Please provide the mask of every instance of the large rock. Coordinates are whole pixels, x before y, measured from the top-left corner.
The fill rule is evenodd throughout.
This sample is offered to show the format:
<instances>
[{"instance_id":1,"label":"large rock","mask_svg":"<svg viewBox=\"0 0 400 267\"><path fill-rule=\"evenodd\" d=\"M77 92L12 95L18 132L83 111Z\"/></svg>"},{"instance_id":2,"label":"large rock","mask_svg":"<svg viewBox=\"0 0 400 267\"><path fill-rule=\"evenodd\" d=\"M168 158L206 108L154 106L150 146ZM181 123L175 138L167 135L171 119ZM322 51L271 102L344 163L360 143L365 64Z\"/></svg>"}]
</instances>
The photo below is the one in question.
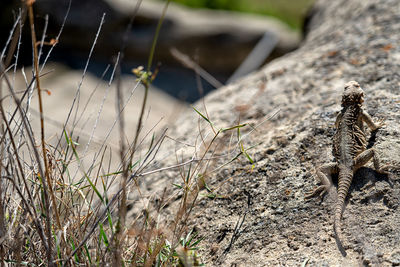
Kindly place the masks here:
<instances>
[{"instance_id":1,"label":"large rock","mask_svg":"<svg viewBox=\"0 0 400 267\"><path fill-rule=\"evenodd\" d=\"M398 124L400 120L400 64L400 2L396 0L343 0L339 1L319 0L316 5L307 27L309 33L301 47L294 52L270 63L259 72L249 76L234 84L218 89L204 99L208 114L215 128L229 127L238 122L257 126L255 130L251 127L243 128L241 132L245 148L253 147L247 151L255 161L254 166L244 157L227 166L222 165L234 157L240 151L231 149L236 146L237 136L222 135L208 170L200 172L207 177L208 186L217 197L212 199L204 196L209 195L205 190L200 192L198 203L192 211L191 223L204 239L199 244L203 261L211 266L280 266L299 266L303 263L312 266L394 266L399 263L400 223L400 186L397 173L400 162L400 132ZM365 108L376 119L385 119L386 125L369 141L376 149L383 163L395 166L388 176L378 174L368 164L356 173L349 194L349 201L343 215L343 233L349 245L347 258L342 257L336 245L333 233L332 200L328 197L322 202L317 199L305 201L304 194L317 186L314 171L316 166L332 161L331 149L336 115L340 108L340 99L344 84L351 80L359 81L366 94ZM192 111L182 115L168 134L180 142L168 144L159 152L168 166L178 158L184 161L194 155L198 158L205 149L201 140L208 142L213 135L208 123ZM178 171L144 179L144 188L152 192L157 188L172 189L171 183L183 183ZM171 201L164 214L173 214L180 197L178 190L165 195L177 196L175 202ZM195 106L206 114L201 100ZM199 144L197 151L183 144ZM165 159L165 155L171 155L171 162ZM275 116L266 121L268 117L277 112Z\"/></svg>"}]
</instances>

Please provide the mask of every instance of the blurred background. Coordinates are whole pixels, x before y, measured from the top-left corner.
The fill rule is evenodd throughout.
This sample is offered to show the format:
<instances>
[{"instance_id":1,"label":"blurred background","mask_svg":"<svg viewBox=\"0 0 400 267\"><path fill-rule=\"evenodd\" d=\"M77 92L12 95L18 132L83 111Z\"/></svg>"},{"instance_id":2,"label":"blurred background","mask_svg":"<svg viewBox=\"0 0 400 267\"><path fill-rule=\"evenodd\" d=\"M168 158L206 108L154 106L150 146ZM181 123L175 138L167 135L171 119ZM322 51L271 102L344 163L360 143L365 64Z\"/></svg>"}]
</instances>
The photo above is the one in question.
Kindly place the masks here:
<instances>
[{"instance_id":1,"label":"blurred background","mask_svg":"<svg viewBox=\"0 0 400 267\"><path fill-rule=\"evenodd\" d=\"M174 0L169 5L159 38L153 65L160 64L160 70L153 86L180 100L193 102L211 90L238 78L265 63L297 48L301 40L303 21L314 0ZM50 61L61 63L75 70L83 69L102 17L105 12L105 21L97 41L88 71L99 78L108 64L112 64L115 57L120 50L123 38L130 20L136 13L132 27L127 33L125 56L123 67L123 73L130 73L131 69L141 65L145 67L157 24L166 1L156 0L143 0L136 14L137 1L138 0L72 0L69 13L59 42L50 57ZM35 6L37 35L39 40L47 23L46 41L57 36L69 6L69 0L37 0ZM0 5L1 15L1 48L3 48L22 2L21 0L2 0ZM32 54L29 27L24 28L19 58L20 65L29 65L32 61ZM239 71L238 68L253 51L252 55ZM196 79L195 68L203 79ZM50 48L45 46L43 53ZM211 79L205 72L210 73ZM258 49L254 50L259 43Z\"/></svg>"},{"instance_id":2,"label":"blurred background","mask_svg":"<svg viewBox=\"0 0 400 267\"><path fill-rule=\"evenodd\" d=\"M146 69L152 43L158 22L162 14L166 2L153 0L37 0L33 5L37 40L48 42L62 32L56 45L40 45L40 63L42 67L50 50L50 55L41 73L41 85L49 93L44 95L43 101L46 124L46 142L61 139L63 126L79 140L81 153L85 157L91 151L98 151L105 144L118 152L120 138L118 124L116 82L110 82L116 57L125 44L124 57L122 65L121 85L126 127L124 133L128 142L132 142L136 131L145 89L137 84L136 79L131 70L142 65ZM142 129L142 137L161 130L177 120L179 113L194 112L188 105L214 89L236 80L273 59L296 49L301 42L305 18L314 0L178 0L170 2L162 26L155 51L152 69L158 68L159 72L150 89ZM8 62L8 77L21 98L33 76L32 67L32 44L28 19L24 20L19 42L8 42L13 25L20 13L24 17L21 0L0 0L0 46L3 62ZM29 101L32 127L40 133L37 94L31 90ZM8 87L3 80L2 95L8 95ZM4 102L12 107L14 102L9 96ZM21 24L14 29L17 34ZM133 17L132 28L128 27ZM86 64L88 72L84 72Z\"/></svg>"}]
</instances>

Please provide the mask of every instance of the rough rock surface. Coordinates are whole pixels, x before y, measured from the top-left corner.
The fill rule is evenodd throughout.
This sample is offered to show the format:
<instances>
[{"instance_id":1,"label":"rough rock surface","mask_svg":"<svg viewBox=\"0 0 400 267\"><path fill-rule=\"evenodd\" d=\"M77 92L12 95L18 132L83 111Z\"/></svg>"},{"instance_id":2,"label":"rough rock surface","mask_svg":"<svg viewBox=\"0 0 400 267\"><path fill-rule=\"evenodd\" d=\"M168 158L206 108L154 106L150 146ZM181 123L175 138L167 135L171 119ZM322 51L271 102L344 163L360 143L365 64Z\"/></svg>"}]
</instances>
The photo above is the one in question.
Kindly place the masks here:
<instances>
[{"instance_id":1,"label":"rough rock surface","mask_svg":"<svg viewBox=\"0 0 400 267\"><path fill-rule=\"evenodd\" d=\"M208 266L299 266L304 263L308 266L395 266L399 265L400 243L400 183L398 179L398 168L400 161L400 75L400 2L396 0L321 0L316 3L312 17L308 26L309 32L302 46L294 52L272 62L261 70L234 84L222 88L208 95L204 100L210 119L217 128L227 127L239 122L257 126L255 130L243 128L242 135L248 134L243 141L245 148L255 147L247 151L255 161L253 168L244 156L208 175L208 185L218 197L212 199L204 197L205 189L200 193L199 202L192 212L191 225L205 238L200 242L202 259ZM383 163L395 166L388 175L380 175L367 165L359 170L355 175L343 216L343 233L349 244L346 258L342 257L335 243L333 232L333 211L331 198L304 200L304 194L316 187L314 167L333 160L331 149L336 115L340 108L340 98L344 84L351 80L358 81L366 93L365 108L376 119L384 119L387 125L378 131L370 140L378 152ZM182 114L169 134L180 141L179 145L199 143L198 115L194 112ZM172 172L167 175L160 175L146 184L148 190L161 186L172 187L170 183L180 181L177 173ZM222 139L215 155L221 155L235 144L236 139L232 141L227 133ZM191 153L177 151L178 158L190 157ZM160 153L174 153L167 145ZM195 104L203 113L202 101ZM224 160L217 160L217 164L223 164ZM204 131L203 139L209 138ZM277 114L266 121L277 110Z\"/></svg>"}]
</instances>

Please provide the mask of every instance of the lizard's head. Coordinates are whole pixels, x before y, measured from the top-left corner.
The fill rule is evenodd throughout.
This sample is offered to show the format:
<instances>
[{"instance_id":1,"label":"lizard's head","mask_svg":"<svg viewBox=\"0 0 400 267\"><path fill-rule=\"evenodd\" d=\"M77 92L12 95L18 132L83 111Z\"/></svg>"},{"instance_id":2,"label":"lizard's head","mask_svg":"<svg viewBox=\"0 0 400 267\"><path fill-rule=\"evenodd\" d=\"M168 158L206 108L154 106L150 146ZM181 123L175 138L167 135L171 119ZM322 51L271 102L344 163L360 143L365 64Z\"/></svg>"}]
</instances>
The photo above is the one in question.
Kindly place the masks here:
<instances>
[{"instance_id":1,"label":"lizard's head","mask_svg":"<svg viewBox=\"0 0 400 267\"><path fill-rule=\"evenodd\" d=\"M360 86L356 81L351 81L345 84L343 95L342 98L342 106L357 105L361 105L364 101L364 92Z\"/></svg>"}]
</instances>

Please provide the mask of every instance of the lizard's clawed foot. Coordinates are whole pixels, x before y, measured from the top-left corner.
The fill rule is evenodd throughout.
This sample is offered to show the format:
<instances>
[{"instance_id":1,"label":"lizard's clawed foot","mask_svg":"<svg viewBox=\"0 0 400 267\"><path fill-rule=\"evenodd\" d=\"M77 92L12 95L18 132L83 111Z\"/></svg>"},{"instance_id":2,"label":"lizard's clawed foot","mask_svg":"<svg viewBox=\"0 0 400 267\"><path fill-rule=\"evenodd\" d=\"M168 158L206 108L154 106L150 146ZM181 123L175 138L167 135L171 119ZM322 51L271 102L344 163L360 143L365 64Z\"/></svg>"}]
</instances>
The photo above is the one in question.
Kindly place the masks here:
<instances>
[{"instance_id":1,"label":"lizard's clawed foot","mask_svg":"<svg viewBox=\"0 0 400 267\"><path fill-rule=\"evenodd\" d=\"M384 119L380 119L375 123L376 127L374 130L376 130L382 128L384 125L385 127L385 121Z\"/></svg>"},{"instance_id":2,"label":"lizard's clawed foot","mask_svg":"<svg viewBox=\"0 0 400 267\"><path fill-rule=\"evenodd\" d=\"M375 170L377 173L386 175L390 174L389 170L393 168L395 166L389 165L385 165L381 167L380 168Z\"/></svg>"},{"instance_id":3,"label":"lizard's clawed foot","mask_svg":"<svg viewBox=\"0 0 400 267\"><path fill-rule=\"evenodd\" d=\"M321 185L318 187L313 191L305 194L305 199L309 199L314 197L318 195L321 197L322 197L327 193L330 191L330 187L325 185Z\"/></svg>"}]
</instances>

